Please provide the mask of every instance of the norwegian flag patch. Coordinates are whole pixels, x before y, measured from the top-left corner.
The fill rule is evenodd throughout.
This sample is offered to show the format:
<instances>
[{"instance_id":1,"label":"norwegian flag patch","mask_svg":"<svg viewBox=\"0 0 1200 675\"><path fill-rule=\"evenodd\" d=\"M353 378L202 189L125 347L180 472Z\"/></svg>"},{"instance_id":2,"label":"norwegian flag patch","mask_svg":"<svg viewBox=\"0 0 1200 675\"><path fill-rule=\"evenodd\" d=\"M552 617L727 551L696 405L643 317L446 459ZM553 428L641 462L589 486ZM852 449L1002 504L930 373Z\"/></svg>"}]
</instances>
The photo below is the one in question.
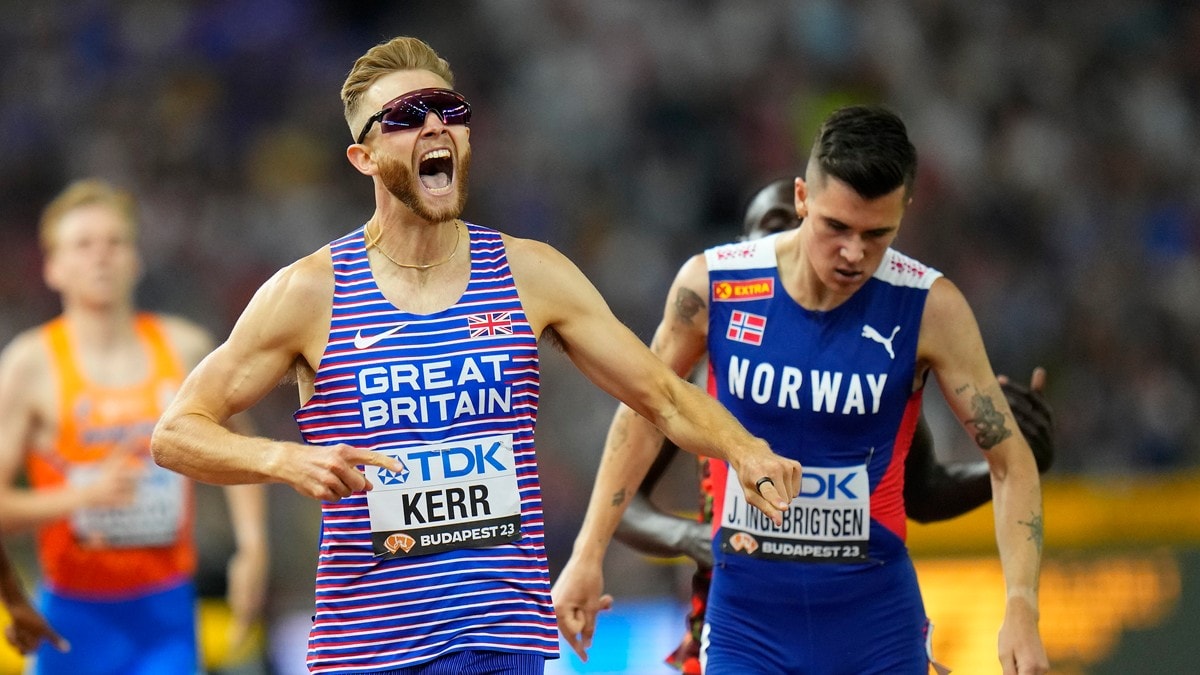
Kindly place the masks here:
<instances>
[{"instance_id":1,"label":"norwegian flag patch","mask_svg":"<svg viewBox=\"0 0 1200 675\"><path fill-rule=\"evenodd\" d=\"M470 337L481 337L513 334L511 312L497 312L471 315L467 317L468 328Z\"/></svg>"},{"instance_id":2,"label":"norwegian flag patch","mask_svg":"<svg viewBox=\"0 0 1200 675\"><path fill-rule=\"evenodd\" d=\"M727 339L756 346L761 344L765 330L767 318L764 316L738 310L732 312L726 335Z\"/></svg>"}]
</instances>

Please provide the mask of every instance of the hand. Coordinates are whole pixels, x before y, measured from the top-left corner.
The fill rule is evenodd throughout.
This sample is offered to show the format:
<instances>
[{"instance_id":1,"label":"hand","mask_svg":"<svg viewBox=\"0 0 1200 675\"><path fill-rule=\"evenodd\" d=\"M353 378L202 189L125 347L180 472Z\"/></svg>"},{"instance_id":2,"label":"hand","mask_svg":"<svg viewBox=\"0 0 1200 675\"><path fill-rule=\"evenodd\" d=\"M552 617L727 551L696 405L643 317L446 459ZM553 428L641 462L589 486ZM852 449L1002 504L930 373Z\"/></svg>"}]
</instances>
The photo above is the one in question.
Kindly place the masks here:
<instances>
[{"instance_id":1,"label":"hand","mask_svg":"<svg viewBox=\"0 0 1200 675\"><path fill-rule=\"evenodd\" d=\"M1055 451L1053 434L1054 428L1052 412L1043 394L1046 381L1046 369L1037 366L1033 372L1028 387L1011 381L1004 375L998 375L998 380L1021 431L1032 451L1040 473L1045 473L1053 463Z\"/></svg>"},{"instance_id":2,"label":"hand","mask_svg":"<svg viewBox=\"0 0 1200 675\"><path fill-rule=\"evenodd\" d=\"M1025 598L1017 596L1009 599L999 635L998 644L999 657L1004 675L1041 675L1049 671L1048 659L1038 631L1037 620L1037 609Z\"/></svg>"},{"instance_id":3,"label":"hand","mask_svg":"<svg viewBox=\"0 0 1200 675\"><path fill-rule=\"evenodd\" d=\"M250 636L261 616L264 605L267 585L268 558L264 543L263 547L254 547L248 550L237 550L229 560L227 572L227 603L230 608L233 619L230 629L229 642L230 650L236 652Z\"/></svg>"},{"instance_id":4,"label":"hand","mask_svg":"<svg viewBox=\"0 0 1200 675\"><path fill-rule=\"evenodd\" d=\"M747 502L760 510L777 526L782 524L782 513L788 509L793 498L799 494L802 472L802 468L799 462L781 457L769 451L741 460L734 468L742 486Z\"/></svg>"},{"instance_id":5,"label":"hand","mask_svg":"<svg viewBox=\"0 0 1200 675\"><path fill-rule=\"evenodd\" d=\"M712 524L693 521L688 523L681 546L682 552L697 563L699 567L711 569L714 563L712 548Z\"/></svg>"},{"instance_id":6,"label":"hand","mask_svg":"<svg viewBox=\"0 0 1200 675\"><path fill-rule=\"evenodd\" d=\"M138 449L129 442L122 442L114 447L113 451L96 465L98 469L93 480L81 488L80 493L85 507L116 508L127 506L132 503L136 496L139 480L146 468L139 456Z\"/></svg>"},{"instance_id":7,"label":"hand","mask_svg":"<svg viewBox=\"0 0 1200 675\"><path fill-rule=\"evenodd\" d=\"M370 465L401 472L405 467L396 459L382 453L341 444L333 446L298 445L303 450L284 459L282 478L301 494L321 501L336 502L354 493L374 489L359 466Z\"/></svg>"},{"instance_id":8,"label":"hand","mask_svg":"<svg viewBox=\"0 0 1200 675\"><path fill-rule=\"evenodd\" d=\"M9 604L8 609L12 622L5 630L5 638L22 654L28 654L35 651L43 640L48 642L61 652L67 652L70 648L69 642L55 632L40 614L23 599Z\"/></svg>"},{"instance_id":9,"label":"hand","mask_svg":"<svg viewBox=\"0 0 1200 675\"><path fill-rule=\"evenodd\" d=\"M611 608L613 601L612 595L602 595L603 576L600 562L583 562L573 555L559 576L552 589L552 595L559 631L582 661L587 662L587 649L591 647L598 613Z\"/></svg>"}]
</instances>

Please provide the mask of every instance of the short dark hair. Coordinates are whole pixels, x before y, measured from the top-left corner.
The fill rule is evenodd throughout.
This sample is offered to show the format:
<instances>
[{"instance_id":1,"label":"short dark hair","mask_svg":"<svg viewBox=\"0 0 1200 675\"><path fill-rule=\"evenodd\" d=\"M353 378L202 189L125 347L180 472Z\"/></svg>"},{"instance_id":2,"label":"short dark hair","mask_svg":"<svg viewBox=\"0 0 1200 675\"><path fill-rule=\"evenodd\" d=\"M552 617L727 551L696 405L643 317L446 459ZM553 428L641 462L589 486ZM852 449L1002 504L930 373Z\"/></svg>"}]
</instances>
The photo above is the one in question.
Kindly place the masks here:
<instances>
[{"instance_id":1,"label":"short dark hair","mask_svg":"<svg viewBox=\"0 0 1200 675\"><path fill-rule=\"evenodd\" d=\"M909 139L903 121L893 112L883 106L873 105L855 105L841 108L833 112L823 123L814 142L810 158L810 165L814 162L824 175L836 177L847 184L864 198L873 199L884 195L903 185L907 196L911 196L917 169L917 152Z\"/></svg>"}]
</instances>

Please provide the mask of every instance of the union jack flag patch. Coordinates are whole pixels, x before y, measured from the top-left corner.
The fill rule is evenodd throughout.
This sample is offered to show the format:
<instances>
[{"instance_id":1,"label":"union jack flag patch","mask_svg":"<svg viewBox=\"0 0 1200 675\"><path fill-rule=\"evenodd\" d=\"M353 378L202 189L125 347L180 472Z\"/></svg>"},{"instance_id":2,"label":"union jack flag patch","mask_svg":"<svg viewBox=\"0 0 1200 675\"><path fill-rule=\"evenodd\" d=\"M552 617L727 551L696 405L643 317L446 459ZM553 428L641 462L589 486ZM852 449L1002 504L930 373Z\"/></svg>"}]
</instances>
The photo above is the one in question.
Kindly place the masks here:
<instances>
[{"instance_id":1,"label":"union jack flag patch","mask_svg":"<svg viewBox=\"0 0 1200 675\"><path fill-rule=\"evenodd\" d=\"M732 313L727 331L726 337L731 340L757 346L761 344L765 330L767 317L735 309Z\"/></svg>"},{"instance_id":2,"label":"union jack flag patch","mask_svg":"<svg viewBox=\"0 0 1200 675\"><path fill-rule=\"evenodd\" d=\"M511 312L496 312L471 315L467 316L468 328L470 337L478 337L502 335L513 335Z\"/></svg>"}]
</instances>

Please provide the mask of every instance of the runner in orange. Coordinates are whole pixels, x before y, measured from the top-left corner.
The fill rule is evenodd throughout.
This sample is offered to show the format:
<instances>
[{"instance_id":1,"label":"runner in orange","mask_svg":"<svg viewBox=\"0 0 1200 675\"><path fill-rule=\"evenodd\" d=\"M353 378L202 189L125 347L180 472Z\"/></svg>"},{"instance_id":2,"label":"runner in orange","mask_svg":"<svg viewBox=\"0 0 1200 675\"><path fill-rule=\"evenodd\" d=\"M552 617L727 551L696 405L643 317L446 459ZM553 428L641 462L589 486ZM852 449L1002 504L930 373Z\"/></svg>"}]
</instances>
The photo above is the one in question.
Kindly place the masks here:
<instances>
[{"instance_id":1,"label":"runner in orange","mask_svg":"<svg viewBox=\"0 0 1200 675\"><path fill-rule=\"evenodd\" d=\"M198 560L192 536L193 507L190 481L153 463L148 452L152 429L187 373L211 349L211 340L199 326L175 317L137 311L133 300L141 265L135 244L136 212L132 196L102 181L88 180L71 185L45 208L39 233L45 256L45 280L62 297L62 315L19 335L0 355L0 407L5 416L0 428L0 521L8 529L37 528L41 611L73 647L65 654L44 643L36 655L36 673L196 673L197 667L194 576ZM261 486L233 487L228 493L238 549L230 567L230 600L242 631L255 619L262 602L266 568L265 503ZM23 464L28 488L16 485Z\"/></svg>"}]
</instances>

